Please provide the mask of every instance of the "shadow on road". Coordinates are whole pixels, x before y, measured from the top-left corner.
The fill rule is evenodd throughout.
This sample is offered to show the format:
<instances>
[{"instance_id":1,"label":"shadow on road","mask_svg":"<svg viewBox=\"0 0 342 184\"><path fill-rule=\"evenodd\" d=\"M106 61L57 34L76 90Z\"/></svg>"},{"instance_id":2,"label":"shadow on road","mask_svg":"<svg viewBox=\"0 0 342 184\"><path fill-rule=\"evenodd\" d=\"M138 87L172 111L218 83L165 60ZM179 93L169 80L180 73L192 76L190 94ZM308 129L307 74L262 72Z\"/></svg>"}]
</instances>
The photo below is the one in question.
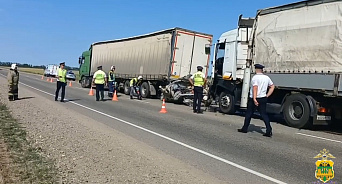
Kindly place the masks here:
<instances>
[{"instance_id":1,"label":"shadow on road","mask_svg":"<svg viewBox=\"0 0 342 184\"><path fill-rule=\"evenodd\" d=\"M79 101L81 99L69 99L67 100L68 102L73 101Z\"/></svg>"},{"instance_id":2,"label":"shadow on road","mask_svg":"<svg viewBox=\"0 0 342 184\"><path fill-rule=\"evenodd\" d=\"M36 97L23 97L21 98L16 99L18 100L22 100L34 98Z\"/></svg>"}]
</instances>

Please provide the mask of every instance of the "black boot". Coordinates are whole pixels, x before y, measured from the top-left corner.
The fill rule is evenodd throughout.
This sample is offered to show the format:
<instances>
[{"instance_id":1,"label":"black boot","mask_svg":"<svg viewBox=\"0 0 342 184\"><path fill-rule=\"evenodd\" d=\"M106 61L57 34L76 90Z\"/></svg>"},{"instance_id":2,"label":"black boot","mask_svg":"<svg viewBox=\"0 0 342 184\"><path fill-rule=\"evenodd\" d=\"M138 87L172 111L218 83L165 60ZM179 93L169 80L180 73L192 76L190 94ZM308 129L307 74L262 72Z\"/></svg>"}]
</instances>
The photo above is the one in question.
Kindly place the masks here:
<instances>
[{"instance_id":1,"label":"black boot","mask_svg":"<svg viewBox=\"0 0 342 184\"><path fill-rule=\"evenodd\" d=\"M13 95L9 95L8 97L9 101L14 101L14 99Z\"/></svg>"},{"instance_id":2,"label":"black boot","mask_svg":"<svg viewBox=\"0 0 342 184\"><path fill-rule=\"evenodd\" d=\"M18 100L18 98L19 100L18 95L14 95L14 100Z\"/></svg>"}]
</instances>

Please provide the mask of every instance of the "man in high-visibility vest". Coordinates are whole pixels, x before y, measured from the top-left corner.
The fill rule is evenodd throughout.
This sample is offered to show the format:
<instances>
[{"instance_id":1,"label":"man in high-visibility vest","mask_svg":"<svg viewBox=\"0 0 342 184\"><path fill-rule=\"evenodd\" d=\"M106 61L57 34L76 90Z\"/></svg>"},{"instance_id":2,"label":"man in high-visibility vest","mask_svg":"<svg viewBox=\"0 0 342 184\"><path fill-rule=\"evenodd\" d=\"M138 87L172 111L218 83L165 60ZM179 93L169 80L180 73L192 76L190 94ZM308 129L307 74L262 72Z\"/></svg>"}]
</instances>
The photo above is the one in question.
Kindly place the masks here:
<instances>
[{"instance_id":1,"label":"man in high-visibility vest","mask_svg":"<svg viewBox=\"0 0 342 184\"><path fill-rule=\"evenodd\" d=\"M7 76L9 90L8 93L8 97L9 101L19 100L18 99L18 92L19 74L16 64L12 64Z\"/></svg>"},{"instance_id":2,"label":"man in high-visibility vest","mask_svg":"<svg viewBox=\"0 0 342 184\"><path fill-rule=\"evenodd\" d=\"M189 80L192 86L194 86L193 91L194 89L194 95L193 108L193 112L196 113L202 113L201 108L201 104L203 97L203 87L205 86L206 82L205 74L203 72L202 74L203 67L201 66L197 66L197 71L194 75L193 74Z\"/></svg>"},{"instance_id":3,"label":"man in high-visibility vest","mask_svg":"<svg viewBox=\"0 0 342 184\"><path fill-rule=\"evenodd\" d=\"M134 91L137 95L138 93L138 99L140 100L142 99L141 92L141 86L143 79L143 77L141 76L137 77L139 78L135 78L131 79L130 84L130 89L131 87L130 94L130 99L134 99L133 98ZM138 87L139 88L139 92L135 89Z\"/></svg>"},{"instance_id":4,"label":"man in high-visibility vest","mask_svg":"<svg viewBox=\"0 0 342 184\"><path fill-rule=\"evenodd\" d=\"M103 71L102 70L102 66L98 66L97 68L98 70L94 73L93 78L93 84L97 85L96 86L96 101L99 101L100 99L100 94L101 96L101 101L104 101L104 87L107 83L107 77L105 72Z\"/></svg>"},{"instance_id":5,"label":"man in high-visibility vest","mask_svg":"<svg viewBox=\"0 0 342 184\"><path fill-rule=\"evenodd\" d=\"M111 70L108 73L108 86L109 88L108 97L113 97L113 94L115 90L115 75L114 70L115 72L115 66L111 66Z\"/></svg>"},{"instance_id":6,"label":"man in high-visibility vest","mask_svg":"<svg viewBox=\"0 0 342 184\"><path fill-rule=\"evenodd\" d=\"M66 79L66 75L67 71L64 67L65 67L65 62L61 62L63 63L60 63L60 67L57 70L57 88L55 94L55 101L59 100L58 99L59 92L62 87L61 98L60 102L64 102L65 92L65 87L67 83Z\"/></svg>"}]
</instances>

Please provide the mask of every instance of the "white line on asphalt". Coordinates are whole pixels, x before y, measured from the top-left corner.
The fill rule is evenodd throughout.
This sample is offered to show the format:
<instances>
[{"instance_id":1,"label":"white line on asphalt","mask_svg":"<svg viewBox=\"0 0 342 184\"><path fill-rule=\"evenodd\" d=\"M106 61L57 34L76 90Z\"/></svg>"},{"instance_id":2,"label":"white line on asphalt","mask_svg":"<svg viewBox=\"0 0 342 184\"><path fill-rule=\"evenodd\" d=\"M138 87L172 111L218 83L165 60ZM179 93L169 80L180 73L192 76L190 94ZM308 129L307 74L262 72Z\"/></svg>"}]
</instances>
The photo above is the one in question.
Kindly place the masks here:
<instances>
[{"instance_id":1,"label":"white line on asphalt","mask_svg":"<svg viewBox=\"0 0 342 184\"><path fill-rule=\"evenodd\" d=\"M139 129L152 134L170 141L202 154L212 158L230 165L260 177L273 182L280 184L286 184L286 183L271 177L245 167L230 161L217 156L207 152L194 147L181 142L163 135L145 128L141 127L129 122L113 116L107 114L96 110L86 106L70 101L68 102L78 106L79 106L102 115L121 122ZM51 96L55 96L52 94L44 91L28 85L20 82L23 85L41 92Z\"/></svg>"},{"instance_id":2,"label":"white line on asphalt","mask_svg":"<svg viewBox=\"0 0 342 184\"><path fill-rule=\"evenodd\" d=\"M321 137L311 135L307 134L300 133L296 133L296 134L305 136L315 138L329 141L333 142L342 143L342 141L335 140Z\"/></svg>"}]
</instances>

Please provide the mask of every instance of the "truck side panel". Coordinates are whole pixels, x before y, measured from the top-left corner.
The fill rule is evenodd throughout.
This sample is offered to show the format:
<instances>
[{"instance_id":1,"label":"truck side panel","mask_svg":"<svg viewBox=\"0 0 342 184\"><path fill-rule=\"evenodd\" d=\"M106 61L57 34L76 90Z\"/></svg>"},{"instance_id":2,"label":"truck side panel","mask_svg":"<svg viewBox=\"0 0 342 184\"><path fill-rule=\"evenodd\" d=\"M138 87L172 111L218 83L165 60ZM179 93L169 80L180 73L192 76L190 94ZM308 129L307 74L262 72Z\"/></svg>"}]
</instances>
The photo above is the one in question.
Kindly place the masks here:
<instances>
[{"instance_id":1,"label":"truck side panel","mask_svg":"<svg viewBox=\"0 0 342 184\"><path fill-rule=\"evenodd\" d=\"M212 36L204 35L196 33L188 32L181 30L177 30L177 36L175 44L174 59L174 63L172 69L172 75L174 78L183 77L193 73L197 72L197 66L203 66L203 73L207 74L208 67L209 63L209 57L211 56L205 54L205 50L204 49L206 44L211 44L212 40Z\"/></svg>"},{"instance_id":2,"label":"truck side panel","mask_svg":"<svg viewBox=\"0 0 342 184\"><path fill-rule=\"evenodd\" d=\"M97 66L102 65L104 71L108 71L112 65L116 65L117 76L123 75L127 77L134 77L138 75L153 76L157 76L162 75L167 76L169 72L170 57L171 51L171 45L172 33L165 33L163 34L156 35L143 38L124 41L103 43L99 44L93 45L92 49L91 68L91 75L97 70Z\"/></svg>"},{"instance_id":3,"label":"truck side panel","mask_svg":"<svg viewBox=\"0 0 342 184\"><path fill-rule=\"evenodd\" d=\"M275 10L271 9L261 10L257 18L257 22L254 57L254 62L264 64L266 71L279 72L287 71L297 73L319 72L328 73L337 73L342 71L342 31L341 27L342 21L342 16L340 12L342 8L342 1L323 3L317 1L314 5L307 6L303 2L303 6L298 8L294 7L290 7L285 10L281 7Z\"/></svg>"}]
</instances>

